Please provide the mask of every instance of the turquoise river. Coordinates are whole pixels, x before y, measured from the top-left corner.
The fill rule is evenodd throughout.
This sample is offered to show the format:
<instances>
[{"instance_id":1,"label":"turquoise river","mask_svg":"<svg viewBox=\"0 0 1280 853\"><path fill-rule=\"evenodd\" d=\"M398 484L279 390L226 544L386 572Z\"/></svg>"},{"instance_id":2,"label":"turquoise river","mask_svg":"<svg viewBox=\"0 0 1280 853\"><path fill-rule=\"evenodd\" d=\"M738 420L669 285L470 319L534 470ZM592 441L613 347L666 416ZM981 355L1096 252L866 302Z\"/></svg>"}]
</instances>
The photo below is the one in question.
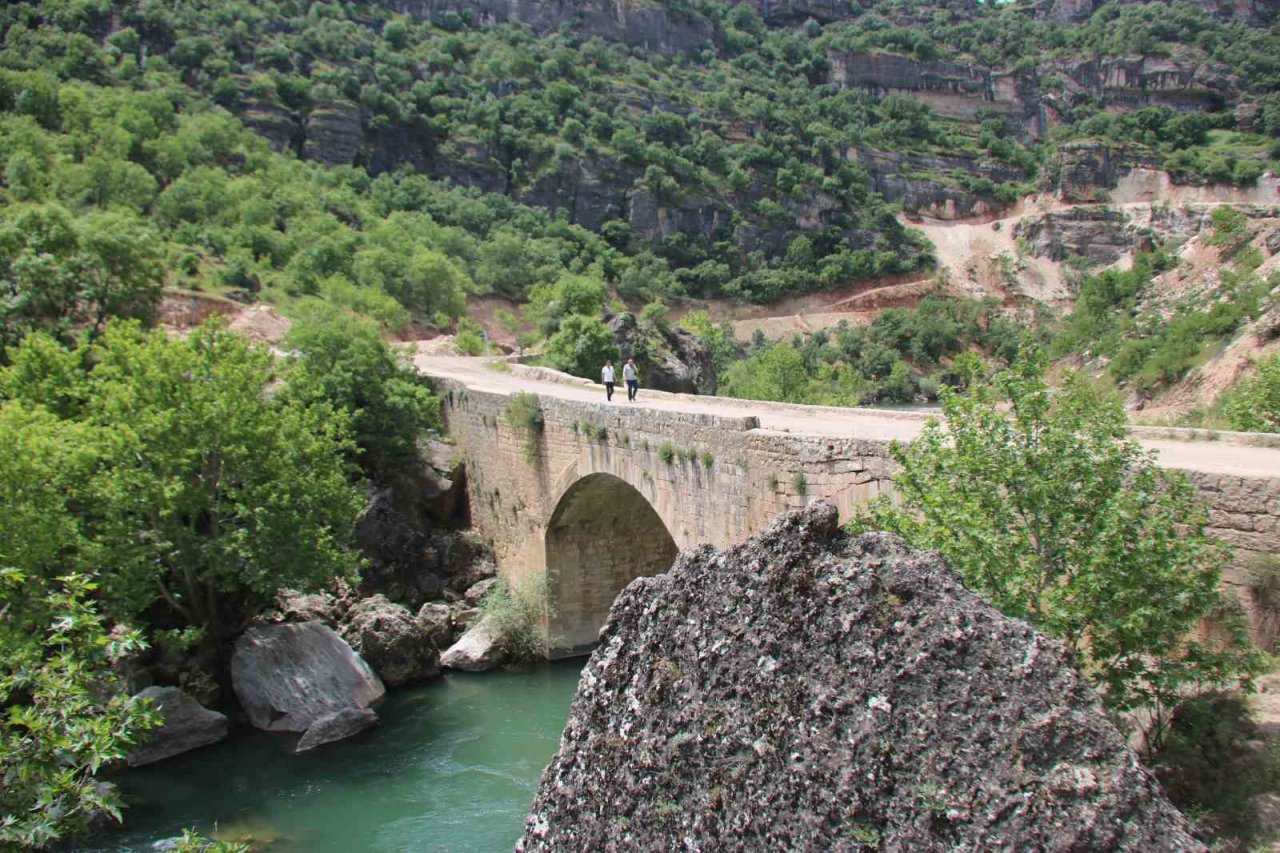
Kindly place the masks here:
<instances>
[{"instance_id":1,"label":"turquoise river","mask_svg":"<svg viewBox=\"0 0 1280 853\"><path fill-rule=\"evenodd\" d=\"M125 829L96 836L82 851L151 851L189 826L220 838L254 837L269 853L362 853L366 851L510 851L519 836L542 770L555 751L584 660L580 659L516 670L473 675L453 674L424 686L393 691L378 709L383 724L374 731L300 755L291 754L292 738L241 730L225 743L123 774L118 780L130 802Z\"/></svg>"}]
</instances>

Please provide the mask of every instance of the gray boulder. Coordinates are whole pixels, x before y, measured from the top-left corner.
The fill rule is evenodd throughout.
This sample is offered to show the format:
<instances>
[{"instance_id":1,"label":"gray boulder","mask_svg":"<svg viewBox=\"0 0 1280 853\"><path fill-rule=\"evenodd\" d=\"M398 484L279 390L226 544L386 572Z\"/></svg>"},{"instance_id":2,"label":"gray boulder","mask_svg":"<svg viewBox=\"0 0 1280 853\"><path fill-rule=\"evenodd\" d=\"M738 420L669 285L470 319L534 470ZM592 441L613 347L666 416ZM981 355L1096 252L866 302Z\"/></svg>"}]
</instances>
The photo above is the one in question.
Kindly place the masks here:
<instances>
[{"instance_id":1,"label":"gray boulder","mask_svg":"<svg viewBox=\"0 0 1280 853\"><path fill-rule=\"evenodd\" d=\"M334 597L326 593L309 594L289 589L280 589L276 595L276 611L279 621L296 623L314 621L320 621L332 626L337 622Z\"/></svg>"},{"instance_id":2,"label":"gray boulder","mask_svg":"<svg viewBox=\"0 0 1280 853\"><path fill-rule=\"evenodd\" d=\"M378 724L377 714L369 708L354 708L341 709L314 722L301 737L295 748L295 752L304 752L324 744L343 739L372 728Z\"/></svg>"},{"instance_id":3,"label":"gray boulder","mask_svg":"<svg viewBox=\"0 0 1280 853\"><path fill-rule=\"evenodd\" d=\"M360 656L371 665L386 685L393 687L438 676L440 672L439 651L430 629L403 606L390 602L385 596L376 595L360 601L352 607L341 630L342 636Z\"/></svg>"},{"instance_id":4,"label":"gray boulder","mask_svg":"<svg viewBox=\"0 0 1280 853\"><path fill-rule=\"evenodd\" d=\"M236 642L231 663L233 688L252 725L263 730L304 732L319 720L346 708L366 708L384 696L385 689L379 678L339 635L321 621L296 624L259 625L248 630Z\"/></svg>"},{"instance_id":5,"label":"gray boulder","mask_svg":"<svg viewBox=\"0 0 1280 853\"><path fill-rule=\"evenodd\" d=\"M634 358L639 369L640 387L670 392L709 395L715 393L717 380L708 350L696 336L681 327L670 325L660 329L641 321L632 313L620 313L609 320L609 327L613 334L623 359Z\"/></svg>"},{"instance_id":6,"label":"gray boulder","mask_svg":"<svg viewBox=\"0 0 1280 853\"><path fill-rule=\"evenodd\" d=\"M498 578L488 578L479 581L467 588L464 594L464 599L466 603L474 606L479 606L487 594L498 582Z\"/></svg>"},{"instance_id":7,"label":"gray boulder","mask_svg":"<svg viewBox=\"0 0 1280 853\"><path fill-rule=\"evenodd\" d=\"M763 534L722 552L706 547L683 552L669 573L636 579L619 596L579 685L559 751L545 771L518 850L990 850L1203 851L1151 775L1139 763L1059 643L1002 614L965 589L939 554L912 552L899 538L883 533L850 538L841 533L835 508L821 502L782 516Z\"/></svg>"},{"instance_id":8,"label":"gray boulder","mask_svg":"<svg viewBox=\"0 0 1280 853\"><path fill-rule=\"evenodd\" d=\"M446 604L435 602L423 604L417 614L417 618L433 641L437 648L447 648L455 639L450 607Z\"/></svg>"},{"instance_id":9,"label":"gray boulder","mask_svg":"<svg viewBox=\"0 0 1280 853\"><path fill-rule=\"evenodd\" d=\"M461 671L478 672L494 669L506 662L507 656L496 635L485 622L481 622L467 630L459 640L441 655L441 663L444 667Z\"/></svg>"},{"instance_id":10,"label":"gray boulder","mask_svg":"<svg viewBox=\"0 0 1280 853\"><path fill-rule=\"evenodd\" d=\"M161 724L144 735L144 739L127 756L127 763L134 767L154 763L225 739L229 730L228 718L222 714L208 709L177 687L162 687L152 686L141 691L136 696L149 700L161 719Z\"/></svg>"}]
</instances>

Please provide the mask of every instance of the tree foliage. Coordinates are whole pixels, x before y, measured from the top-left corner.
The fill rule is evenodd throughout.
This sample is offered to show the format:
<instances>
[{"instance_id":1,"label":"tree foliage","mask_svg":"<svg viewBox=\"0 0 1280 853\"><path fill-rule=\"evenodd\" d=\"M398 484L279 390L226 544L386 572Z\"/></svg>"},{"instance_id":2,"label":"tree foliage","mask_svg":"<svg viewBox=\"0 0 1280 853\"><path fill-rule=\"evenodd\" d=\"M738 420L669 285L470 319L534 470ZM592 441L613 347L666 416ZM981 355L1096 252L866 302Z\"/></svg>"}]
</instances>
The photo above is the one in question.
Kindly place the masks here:
<instances>
[{"instance_id":1,"label":"tree foliage","mask_svg":"<svg viewBox=\"0 0 1280 853\"><path fill-rule=\"evenodd\" d=\"M95 334L110 316L151 317L158 302L163 275L153 233L136 216L116 210L79 219L55 204L14 208L0 214L0 348L17 343L27 332L44 329L65 338L75 327L88 326Z\"/></svg>"},{"instance_id":2,"label":"tree foliage","mask_svg":"<svg viewBox=\"0 0 1280 853\"><path fill-rule=\"evenodd\" d=\"M606 360L618 361L620 357L619 349L609 328L594 317L582 315L570 315L561 322L559 329L548 341L546 352L547 362L554 368L585 378L598 379L601 368Z\"/></svg>"},{"instance_id":3,"label":"tree foliage","mask_svg":"<svg viewBox=\"0 0 1280 853\"><path fill-rule=\"evenodd\" d=\"M59 440L86 436L89 450L59 447L66 455L93 454L84 476L69 484L61 512L49 517L61 536L73 536L67 559L103 569L100 593L109 615L127 621L160 606L176 624L200 628L211 642L238 628L280 586L311 586L354 571L357 562L346 541L363 500L351 483L343 454L351 449L348 418L324 402L302 402L271 390L278 377L270 353L214 326L201 327L184 341L115 321L94 344L69 351L38 335L12 351L13 365L0 374L8 420L57 418L63 426L52 434ZM25 491L3 496L22 506ZM57 494L45 498L56 510Z\"/></svg>"},{"instance_id":4,"label":"tree foliage","mask_svg":"<svg viewBox=\"0 0 1280 853\"><path fill-rule=\"evenodd\" d=\"M286 396L307 405L326 404L350 417L353 437L363 468L371 475L387 478L416 462L416 442L422 433L439 426L439 400L432 392L426 379L413 367L404 354L393 350L382 338L376 323L348 312L317 306L291 328L283 344L298 355L288 374Z\"/></svg>"},{"instance_id":5,"label":"tree foliage","mask_svg":"<svg viewBox=\"0 0 1280 853\"><path fill-rule=\"evenodd\" d=\"M1231 390L1224 403L1224 408L1232 428L1238 430L1264 432L1280 432L1280 356L1272 356L1258 362L1256 374L1244 380Z\"/></svg>"},{"instance_id":6,"label":"tree foliage","mask_svg":"<svg viewBox=\"0 0 1280 853\"><path fill-rule=\"evenodd\" d=\"M917 547L940 550L967 584L1008 614L1026 619L1066 643L1112 710L1153 709L1156 732L1187 686L1220 684L1247 672L1255 661L1241 650L1247 644L1238 623L1227 616L1217 582L1225 550L1206 535L1207 510L1183 475L1159 470L1153 458L1128 436L1121 407L1071 376L1056 395L1043 381L1044 357L1029 349L988 384L974 376L963 391L942 391L944 422L933 420L911 446L894 445L893 456L902 468L893 481L901 505L882 500L856 521L856 526L895 530ZM1222 618L1228 638L1219 644L1195 638L1202 619Z\"/></svg>"},{"instance_id":7,"label":"tree foliage","mask_svg":"<svg viewBox=\"0 0 1280 853\"><path fill-rule=\"evenodd\" d=\"M107 764L122 759L128 747L157 721L144 702L110 690L112 662L141 647L137 634L125 631L107 632L90 599L96 587L86 575L71 575L36 585L44 594L33 596L27 586L32 582L18 569L0 563L0 596L6 603L0 614L0 845L8 849L42 849L84 832L95 817L108 816L121 820L120 799L114 787L97 782L94 775Z\"/></svg>"}]
</instances>

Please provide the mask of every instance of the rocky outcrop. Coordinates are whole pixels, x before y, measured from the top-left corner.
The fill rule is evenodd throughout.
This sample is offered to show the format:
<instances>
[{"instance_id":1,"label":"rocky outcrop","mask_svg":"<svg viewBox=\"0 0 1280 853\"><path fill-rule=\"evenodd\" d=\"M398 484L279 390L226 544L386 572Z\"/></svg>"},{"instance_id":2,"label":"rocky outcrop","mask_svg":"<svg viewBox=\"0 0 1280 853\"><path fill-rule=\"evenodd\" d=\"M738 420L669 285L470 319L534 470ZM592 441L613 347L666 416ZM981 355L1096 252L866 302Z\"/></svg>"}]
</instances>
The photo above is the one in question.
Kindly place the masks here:
<instances>
[{"instance_id":1,"label":"rocky outcrop","mask_svg":"<svg viewBox=\"0 0 1280 853\"><path fill-rule=\"evenodd\" d=\"M320 621L297 624L259 625L251 628L236 641L231 663L233 688L251 724L267 731L305 732L315 723L345 709L364 709L383 697L385 689L378 677L338 634Z\"/></svg>"},{"instance_id":2,"label":"rocky outcrop","mask_svg":"<svg viewBox=\"0 0 1280 853\"><path fill-rule=\"evenodd\" d=\"M680 12L661 4L631 0L589 0L582 2L527 0L394 0L389 5L397 11L443 23L450 14L463 21L484 26L516 21L540 33L552 31L566 25L585 35L624 43L630 46L666 54L693 50L711 41L716 32L711 22L688 6Z\"/></svg>"},{"instance_id":3,"label":"rocky outcrop","mask_svg":"<svg viewBox=\"0 0 1280 853\"><path fill-rule=\"evenodd\" d=\"M668 574L637 579L618 597L597 649L585 669L558 752L543 777L520 847L525 850L818 849L945 850L1200 850L1185 821L1131 752L1061 645L969 594L939 555L913 552L894 536L874 533L851 540L840 533L835 508L822 503L779 517L766 533L720 553L708 547L684 552Z\"/></svg>"},{"instance_id":4,"label":"rocky outcrop","mask_svg":"<svg viewBox=\"0 0 1280 853\"><path fill-rule=\"evenodd\" d=\"M348 102L320 105L313 109L306 119L303 157L329 166L345 165L353 162L364 140L363 119L359 105Z\"/></svg>"},{"instance_id":5,"label":"rocky outcrop","mask_svg":"<svg viewBox=\"0 0 1280 853\"><path fill-rule=\"evenodd\" d=\"M275 611L269 620L293 623L320 621L332 627L337 625L338 618L337 603L332 595L326 592L314 593L302 593L295 590L283 589L277 591Z\"/></svg>"},{"instance_id":6,"label":"rocky outcrop","mask_svg":"<svg viewBox=\"0 0 1280 853\"><path fill-rule=\"evenodd\" d=\"M1118 261L1132 251L1150 249L1170 238L1183 240L1202 232L1209 227L1215 206L1211 204L1188 204L1178 207L1159 205L1133 205L1122 209L1099 205L1087 205L1053 211L1021 220L1015 227L1015 237L1025 240L1033 255L1061 262L1073 257L1083 257L1097 264L1108 265ZM1232 207L1251 219L1268 219L1280 214L1280 208L1271 205L1237 204Z\"/></svg>"},{"instance_id":7,"label":"rocky outcrop","mask_svg":"<svg viewBox=\"0 0 1280 853\"><path fill-rule=\"evenodd\" d=\"M454 641L458 632L454 629L450 607L446 604L434 602L422 605L417 614L417 619L438 649L447 649Z\"/></svg>"},{"instance_id":8,"label":"rocky outcrop","mask_svg":"<svg viewBox=\"0 0 1280 853\"><path fill-rule=\"evenodd\" d=\"M386 685L392 687L436 677L440 674L439 652L430 627L419 620L403 606L390 602L385 596L376 595L356 603L347 614L340 634L350 645L374 670Z\"/></svg>"},{"instance_id":9,"label":"rocky outcrop","mask_svg":"<svg viewBox=\"0 0 1280 853\"><path fill-rule=\"evenodd\" d=\"M228 718L222 714L208 709L177 687L160 687L152 686L138 693L138 697L149 701L153 710L158 713L161 721L159 726L147 732L137 747L127 755L127 764L134 767L154 763L225 739L229 729Z\"/></svg>"},{"instance_id":10,"label":"rocky outcrop","mask_svg":"<svg viewBox=\"0 0 1280 853\"><path fill-rule=\"evenodd\" d=\"M465 466L461 455L456 446L439 441L432 440L423 443L420 452L422 463L419 467L419 500L427 517L438 524L465 527L469 523L465 479Z\"/></svg>"},{"instance_id":11,"label":"rocky outcrop","mask_svg":"<svg viewBox=\"0 0 1280 853\"><path fill-rule=\"evenodd\" d=\"M1060 148L1058 158L1059 173L1058 182L1059 196L1065 201L1075 203L1106 201L1107 191L1116 185L1117 175L1109 146L1096 142L1064 143Z\"/></svg>"},{"instance_id":12,"label":"rocky outcrop","mask_svg":"<svg viewBox=\"0 0 1280 853\"><path fill-rule=\"evenodd\" d=\"M694 335L681 327L670 325L659 327L639 321L634 314L624 312L611 318L608 324L624 360L634 357L639 369L640 387L672 392L709 395L715 393L717 380L710 356L705 345Z\"/></svg>"},{"instance_id":13,"label":"rocky outcrop","mask_svg":"<svg viewBox=\"0 0 1280 853\"><path fill-rule=\"evenodd\" d=\"M441 663L445 668L473 672L487 671L502 665L506 660L506 655L499 638L489 625L482 621L466 631L459 640L441 655Z\"/></svg>"},{"instance_id":14,"label":"rocky outcrop","mask_svg":"<svg viewBox=\"0 0 1280 853\"><path fill-rule=\"evenodd\" d=\"M904 154L877 150L853 150L849 156L865 169L871 180L872 188L888 201L901 204L908 214L922 215L944 220L952 220L992 214L1007 205L990 192L983 194L965 188L958 176L968 179L985 179L991 182L991 190L1001 184L1021 182L1027 178L1026 172L1006 164L962 155L948 156Z\"/></svg>"},{"instance_id":15,"label":"rocky outcrop","mask_svg":"<svg viewBox=\"0 0 1280 853\"><path fill-rule=\"evenodd\" d=\"M304 133L302 124L293 112L282 106L266 99L253 99L245 104L242 111L243 122L251 129L265 138L273 149L278 152L290 151L301 152Z\"/></svg>"},{"instance_id":16,"label":"rocky outcrop","mask_svg":"<svg viewBox=\"0 0 1280 853\"><path fill-rule=\"evenodd\" d=\"M386 488L374 493L356 525L356 542L369 560L361 576L360 589L364 595L382 594L411 608L417 608L427 601L440 599L449 589L460 593L478 581L497 572L483 541L468 533L434 529L432 519L410 500L398 499L394 489Z\"/></svg>"},{"instance_id":17,"label":"rocky outcrop","mask_svg":"<svg viewBox=\"0 0 1280 853\"><path fill-rule=\"evenodd\" d=\"M1033 255L1061 262L1073 257L1083 257L1093 262L1106 265L1114 263L1130 251L1134 246L1130 218L1122 211L1102 206L1087 206L1065 209L1026 219L1017 224L1014 236L1028 241Z\"/></svg>"}]
</instances>

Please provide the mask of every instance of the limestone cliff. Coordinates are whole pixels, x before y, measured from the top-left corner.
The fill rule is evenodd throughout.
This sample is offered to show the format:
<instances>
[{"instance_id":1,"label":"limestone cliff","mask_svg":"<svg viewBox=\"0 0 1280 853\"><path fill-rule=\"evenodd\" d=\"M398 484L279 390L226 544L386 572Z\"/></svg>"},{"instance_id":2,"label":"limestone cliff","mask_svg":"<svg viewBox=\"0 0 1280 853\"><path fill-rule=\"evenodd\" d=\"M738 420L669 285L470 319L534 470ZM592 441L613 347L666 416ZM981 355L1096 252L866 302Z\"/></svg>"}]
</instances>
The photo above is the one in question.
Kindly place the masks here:
<instances>
[{"instance_id":1,"label":"limestone cliff","mask_svg":"<svg viewBox=\"0 0 1280 853\"><path fill-rule=\"evenodd\" d=\"M558 753L545 773L520 846L524 850L788 849L793 850L1200 850L1184 820L1126 746L1060 645L969 594L939 556L912 552L895 537L876 533L851 540L839 532L834 508L817 504L780 517L766 533L720 553L708 547L683 553L668 574L636 580L620 596L580 684Z\"/></svg>"}]
</instances>

